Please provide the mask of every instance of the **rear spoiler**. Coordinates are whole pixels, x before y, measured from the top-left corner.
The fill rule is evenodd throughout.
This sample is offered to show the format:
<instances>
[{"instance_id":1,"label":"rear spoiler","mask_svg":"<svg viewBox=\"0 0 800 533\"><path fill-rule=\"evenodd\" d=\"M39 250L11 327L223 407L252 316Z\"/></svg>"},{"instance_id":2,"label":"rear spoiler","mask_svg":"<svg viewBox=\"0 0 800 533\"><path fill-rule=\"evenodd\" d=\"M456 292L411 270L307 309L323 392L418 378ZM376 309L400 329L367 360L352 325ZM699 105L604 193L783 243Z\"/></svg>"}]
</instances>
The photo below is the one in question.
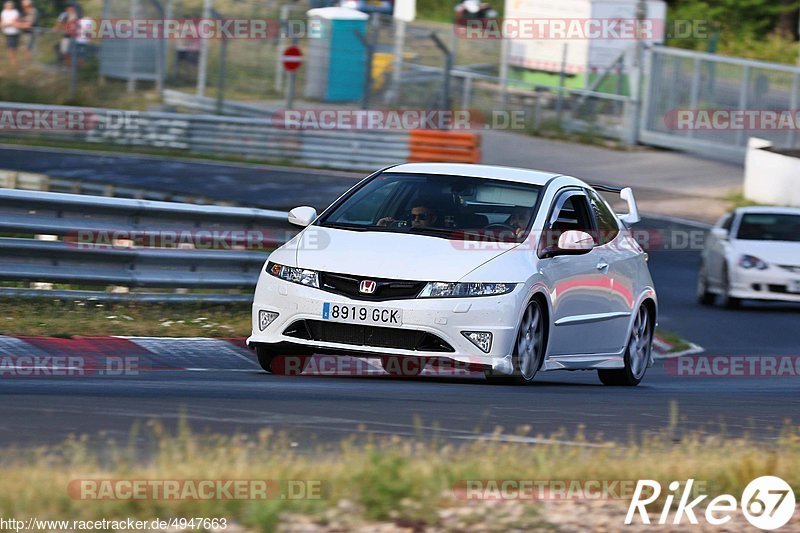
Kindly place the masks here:
<instances>
[{"instance_id":1,"label":"rear spoiler","mask_svg":"<svg viewBox=\"0 0 800 533\"><path fill-rule=\"evenodd\" d=\"M599 191L619 194L620 198L628 203L628 213L623 215L617 214L618 218L625 224L628 226L638 223L641 219L636 201L634 196L633 191L630 187L620 187L598 184L592 184L591 187Z\"/></svg>"}]
</instances>

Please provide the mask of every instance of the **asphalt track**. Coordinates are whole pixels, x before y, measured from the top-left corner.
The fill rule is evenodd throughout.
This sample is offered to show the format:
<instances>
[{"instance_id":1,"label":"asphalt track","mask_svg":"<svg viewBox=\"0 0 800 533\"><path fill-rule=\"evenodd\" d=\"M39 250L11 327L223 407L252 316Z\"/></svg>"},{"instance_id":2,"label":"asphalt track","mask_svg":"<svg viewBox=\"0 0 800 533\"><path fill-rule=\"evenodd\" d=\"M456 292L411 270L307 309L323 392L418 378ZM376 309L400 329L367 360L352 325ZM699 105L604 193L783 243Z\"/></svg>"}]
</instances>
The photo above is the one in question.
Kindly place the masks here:
<instances>
[{"instance_id":1,"label":"asphalt track","mask_svg":"<svg viewBox=\"0 0 800 533\"><path fill-rule=\"evenodd\" d=\"M195 370L157 369L126 376L48 377L0 377L0 444L24 445L60 441L70 434L85 434L124 442L134 422L158 419L173 427L185 415L196 432L255 432L267 427L284 432L303 449L334 442L349 435L387 434L429 437L435 435L462 443L492 433L498 426L511 433L521 426L530 426L530 434L548 436L564 428L563 440L571 441L579 427L591 438L624 440L640 432L660 432L670 424L670 405L677 405L679 421L676 434L690 430L747 434L771 440L787 421L800 419L800 376L770 377L691 377L678 375L661 362L649 370L644 382L637 388L611 388L600 385L594 372L560 372L540 374L535 384L527 387L490 386L480 377L433 377L402 379L385 377L317 376L283 377L264 374L254 362L213 348L188 345L178 354L184 361L175 368L191 367ZM700 307L693 298L699 252L686 250L651 250L650 263L660 300L660 325L703 347L708 355L798 355L800 305L747 305L739 311ZM259 170L260 181L278 183L284 179L299 186L288 202L297 205L304 189L324 204L347 186L349 178L324 179L301 170L281 169L282 176L266 176ZM144 165L151 176L167 175L172 165L179 165L179 173L236 176L247 168L132 158L127 167L141 173ZM665 232L697 229L648 218L639 227ZM249 198L267 207L285 207L286 199L271 192ZM117 160L116 174L125 175L124 167Z\"/></svg>"}]
</instances>

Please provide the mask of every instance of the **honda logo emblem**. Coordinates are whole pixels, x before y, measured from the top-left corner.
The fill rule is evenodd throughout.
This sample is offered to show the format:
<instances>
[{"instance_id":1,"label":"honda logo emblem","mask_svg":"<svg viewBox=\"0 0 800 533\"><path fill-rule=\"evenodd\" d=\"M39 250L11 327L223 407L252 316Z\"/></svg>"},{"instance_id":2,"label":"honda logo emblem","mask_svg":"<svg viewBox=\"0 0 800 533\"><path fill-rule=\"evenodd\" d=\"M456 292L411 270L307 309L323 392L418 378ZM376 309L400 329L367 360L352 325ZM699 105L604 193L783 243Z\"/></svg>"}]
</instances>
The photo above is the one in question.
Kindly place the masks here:
<instances>
[{"instance_id":1,"label":"honda logo emblem","mask_svg":"<svg viewBox=\"0 0 800 533\"><path fill-rule=\"evenodd\" d=\"M377 287L377 283L372 280L361 280L359 287L359 292L363 294L373 294Z\"/></svg>"}]
</instances>

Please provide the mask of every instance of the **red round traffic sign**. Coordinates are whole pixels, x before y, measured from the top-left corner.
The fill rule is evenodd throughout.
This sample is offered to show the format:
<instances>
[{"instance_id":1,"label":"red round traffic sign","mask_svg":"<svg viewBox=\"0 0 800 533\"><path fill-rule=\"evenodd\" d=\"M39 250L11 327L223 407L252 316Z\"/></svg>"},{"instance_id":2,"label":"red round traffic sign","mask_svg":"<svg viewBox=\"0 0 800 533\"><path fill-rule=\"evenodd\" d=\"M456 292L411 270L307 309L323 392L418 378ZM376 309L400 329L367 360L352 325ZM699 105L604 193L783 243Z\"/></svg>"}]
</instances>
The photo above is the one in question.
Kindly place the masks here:
<instances>
[{"instance_id":1,"label":"red round traffic sign","mask_svg":"<svg viewBox=\"0 0 800 533\"><path fill-rule=\"evenodd\" d=\"M303 61L303 55L301 50L296 46L289 46L283 53L281 59L284 69L288 71L293 71L300 67Z\"/></svg>"}]
</instances>

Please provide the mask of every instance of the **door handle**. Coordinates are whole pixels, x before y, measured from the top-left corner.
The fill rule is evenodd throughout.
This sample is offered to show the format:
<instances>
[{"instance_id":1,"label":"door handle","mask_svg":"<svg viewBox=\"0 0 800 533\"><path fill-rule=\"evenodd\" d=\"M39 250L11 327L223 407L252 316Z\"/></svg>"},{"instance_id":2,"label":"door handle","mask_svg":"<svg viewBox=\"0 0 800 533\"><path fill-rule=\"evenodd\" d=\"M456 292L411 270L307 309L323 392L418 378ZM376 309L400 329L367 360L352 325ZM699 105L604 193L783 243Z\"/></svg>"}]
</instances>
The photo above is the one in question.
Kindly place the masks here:
<instances>
[{"instance_id":1,"label":"door handle","mask_svg":"<svg viewBox=\"0 0 800 533\"><path fill-rule=\"evenodd\" d=\"M597 270L603 271L608 269L609 265L607 262L603 261L600 261L596 266Z\"/></svg>"}]
</instances>

